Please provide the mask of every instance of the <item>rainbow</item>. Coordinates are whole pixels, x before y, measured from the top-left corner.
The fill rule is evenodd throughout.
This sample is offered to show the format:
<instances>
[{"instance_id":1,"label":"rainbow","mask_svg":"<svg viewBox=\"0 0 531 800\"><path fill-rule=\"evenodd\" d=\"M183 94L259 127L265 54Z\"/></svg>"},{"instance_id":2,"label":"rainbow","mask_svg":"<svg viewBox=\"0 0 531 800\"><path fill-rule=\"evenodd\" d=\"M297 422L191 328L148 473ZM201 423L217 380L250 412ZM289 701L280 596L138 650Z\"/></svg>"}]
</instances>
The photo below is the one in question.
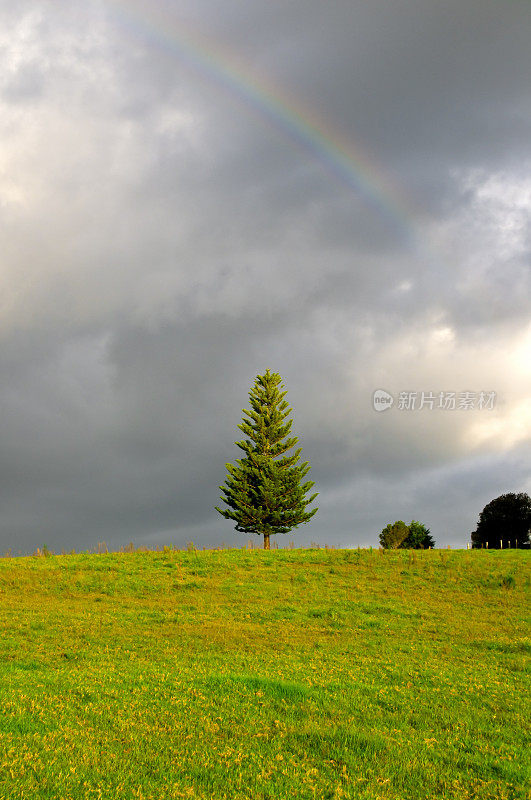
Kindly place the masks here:
<instances>
[{"instance_id":1,"label":"rainbow","mask_svg":"<svg viewBox=\"0 0 531 800\"><path fill-rule=\"evenodd\" d=\"M135 0L107 0L108 7L115 10L122 25L143 38L148 38L186 63L192 68L220 87L309 153L334 176L353 190L375 209L400 236L411 244L415 238L413 222L420 212L366 147L347 137L296 99L264 77L258 75L251 65L242 63L222 46L180 19L157 0L150 0L149 6Z\"/></svg>"}]
</instances>

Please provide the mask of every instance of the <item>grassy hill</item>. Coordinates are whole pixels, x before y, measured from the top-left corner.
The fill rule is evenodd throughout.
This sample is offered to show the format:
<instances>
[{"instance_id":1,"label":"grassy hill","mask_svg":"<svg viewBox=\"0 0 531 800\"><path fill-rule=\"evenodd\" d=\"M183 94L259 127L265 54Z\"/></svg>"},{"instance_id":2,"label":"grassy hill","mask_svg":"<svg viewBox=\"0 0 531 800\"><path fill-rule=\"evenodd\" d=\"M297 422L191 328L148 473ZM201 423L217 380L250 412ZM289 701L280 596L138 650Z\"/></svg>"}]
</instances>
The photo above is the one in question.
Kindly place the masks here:
<instances>
[{"instance_id":1,"label":"grassy hill","mask_svg":"<svg viewBox=\"0 0 531 800\"><path fill-rule=\"evenodd\" d=\"M530 553L522 551L463 551L273 550L177 551L165 547L165 551L0 559L0 800L36 798L139 799L200 798L204 800L352 798L418 799L435 798L529 798L529 752L526 730L531 714L528 690Z\"/></svg>"}]
</instances>

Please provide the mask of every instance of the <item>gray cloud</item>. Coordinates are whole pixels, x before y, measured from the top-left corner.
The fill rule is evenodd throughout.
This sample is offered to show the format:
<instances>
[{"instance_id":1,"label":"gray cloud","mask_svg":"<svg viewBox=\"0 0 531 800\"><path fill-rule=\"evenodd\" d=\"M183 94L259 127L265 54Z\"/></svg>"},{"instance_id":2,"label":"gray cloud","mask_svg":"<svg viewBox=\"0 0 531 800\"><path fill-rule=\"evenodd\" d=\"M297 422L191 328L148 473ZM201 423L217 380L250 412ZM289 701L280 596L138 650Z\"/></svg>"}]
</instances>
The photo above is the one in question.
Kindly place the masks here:
<instances>
[{"instance_id":1,"label":"gray cloud","mask_svg":"<svg viewBox=\"0 0 531 800\"><path fill-rule=\"evenodd\" d=\"M481 2L332 3L255 4L196 2L58 4L27 1L15 5L0 2L0 222L3 242L0 260L0 406L2 525L1 547L27 551L39 546L86 549L103 540L115 547L125 543L244 543L214 511L227 461L237 458L237 427L254 377L268 367L282 374L294 412L294 426L319 491L320 514L290 538L302 543L375 544L381 527L397 518L425 520L440 544L463 544L484 504L504 491L529 491L530 347L531 96L529 91L531 12L524 4ZM491 412L373 411L370 398L377 387L392 391L497 391L497 407Z\"/></svg>"}]
</instances>

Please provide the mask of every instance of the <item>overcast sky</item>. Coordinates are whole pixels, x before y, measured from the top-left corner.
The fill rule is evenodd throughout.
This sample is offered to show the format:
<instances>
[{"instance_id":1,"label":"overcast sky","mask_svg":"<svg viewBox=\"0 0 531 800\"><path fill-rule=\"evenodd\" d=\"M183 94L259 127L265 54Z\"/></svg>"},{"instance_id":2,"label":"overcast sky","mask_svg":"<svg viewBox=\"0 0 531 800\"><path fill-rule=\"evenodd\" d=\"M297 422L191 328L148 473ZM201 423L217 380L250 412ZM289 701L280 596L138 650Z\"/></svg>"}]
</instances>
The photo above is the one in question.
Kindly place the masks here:
<instances>
[{"instance_id":1,"label":"overcast sky","mask_svg":"<svg viewBox=\"0 0 531 800\"><path fill-rule=\"evenodd\" d=\"M383 526L398 519L424 521L440 546L464 547L484 505L504 492L531 491L531 4L520 0L236 0L0 0L0 550L27 553L46 543L51 550L148 545L244 546L248 538L215 511L227 464L238 458L239 424L256 376L268 368L282 375L304 459L310 461L319 510L308 525L278 539L279 545L375 546ZM388 391L395 402L383 412L372 407L376 389ZM460 408L465 391L471 408Z\"/></svg>"}]
</instances>

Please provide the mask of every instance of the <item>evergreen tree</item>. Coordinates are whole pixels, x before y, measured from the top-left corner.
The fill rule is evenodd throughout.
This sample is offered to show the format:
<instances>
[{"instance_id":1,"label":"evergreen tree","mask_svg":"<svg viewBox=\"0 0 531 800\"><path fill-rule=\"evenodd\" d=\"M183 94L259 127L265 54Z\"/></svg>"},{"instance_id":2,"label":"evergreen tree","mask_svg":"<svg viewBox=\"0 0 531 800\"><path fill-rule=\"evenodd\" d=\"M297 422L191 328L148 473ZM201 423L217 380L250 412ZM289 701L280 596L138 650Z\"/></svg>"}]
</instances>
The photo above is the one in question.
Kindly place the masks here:
<instances>
[{"instance_id":1,"label":"evergreen tree","mask_svg":"<svg viewBox=\"0 0 531 800\"><path fill-rule=\"evenodd\" d=\"M267 370L265 374L256 378L254 386L249 393L251 410L242 410L246 417L238 427L247 438L235 443L245 454L244 458L236 460L236 465L227 464L228 475L224 486L219 487L224 494L221 498L229 508L225 510L215 507L223 517L236 521L235 530L246 533L255 533L264 536L264 549L270 549L270 535L287 532L301 524L308 522L318 509L306 512L305 508L316 498L317 492L307 499L306 495L315 483L311 481L300 483L310 468L308 462L297 465L301 451L300 447L291 455L285 455L298 441L297 437L289 437L293 420L286 420L291 411L286 400L280 375Z\"/></svg>"},{"instance_id":2,"label":"evergreen tree","mask_svg":"<svg viewBox=\"0 0 531 800\"><path fill-rule=\"evenodd\" d=\"M425 525L417 521L414 520L408 525L409 533L405 540L401 543L400 548L403 549L429 549L430 547L434 547L435 543L430 531Z\"/></svg>"}]
</instances>

